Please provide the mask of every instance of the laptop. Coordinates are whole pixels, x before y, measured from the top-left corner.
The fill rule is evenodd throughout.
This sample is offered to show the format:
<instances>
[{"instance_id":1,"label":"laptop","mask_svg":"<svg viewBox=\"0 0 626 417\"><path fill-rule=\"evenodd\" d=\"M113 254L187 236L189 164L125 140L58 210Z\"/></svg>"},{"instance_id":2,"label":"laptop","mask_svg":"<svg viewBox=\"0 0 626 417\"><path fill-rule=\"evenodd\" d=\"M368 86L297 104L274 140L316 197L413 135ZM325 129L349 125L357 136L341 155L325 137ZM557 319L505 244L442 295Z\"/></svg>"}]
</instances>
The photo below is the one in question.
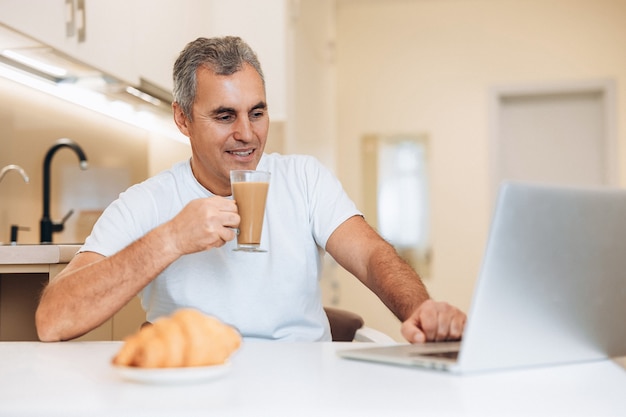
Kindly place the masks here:
<instances>
[{"instance_id":1,"label":"laptop","mask_svg":"<svg viewBox=\"0 0 626 417\"><path fill-rule=\"evenodd\" d=\"M338 355L344 358L423 367L458 373L465 373L567 364L598 360L626 355L626 190L611 188L580 188L505 181L500 188L483 261L470 308L463 338L460 342L427 343L420 345L401 344L388 346L350 348L338 351Z\"/></svg>"}]
</instances>

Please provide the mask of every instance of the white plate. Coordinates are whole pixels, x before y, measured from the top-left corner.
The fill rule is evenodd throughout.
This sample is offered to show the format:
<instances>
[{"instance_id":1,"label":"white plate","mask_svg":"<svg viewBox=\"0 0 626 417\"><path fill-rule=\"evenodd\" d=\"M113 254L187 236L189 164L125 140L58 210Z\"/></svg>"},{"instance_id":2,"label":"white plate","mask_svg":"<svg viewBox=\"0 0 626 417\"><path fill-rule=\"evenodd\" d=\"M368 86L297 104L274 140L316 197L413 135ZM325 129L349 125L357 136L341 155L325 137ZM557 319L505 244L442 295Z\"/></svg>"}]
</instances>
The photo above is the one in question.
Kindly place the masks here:
<instances>
[{"instance_id":1,"label":"white plate","mask_svg":"<svg viewBox=\"0 0 626 417\"><path fill-rule=\"evenodd\" d=\"M230 368L230 361L220 365L216 365L200 367L160 368L143 368L123 366L112 366L119 376L126 380L137 382L152 384L178 384L199 382L203 382L218 378L222 376L228 372Z\"/></svg>"}]
</instances>

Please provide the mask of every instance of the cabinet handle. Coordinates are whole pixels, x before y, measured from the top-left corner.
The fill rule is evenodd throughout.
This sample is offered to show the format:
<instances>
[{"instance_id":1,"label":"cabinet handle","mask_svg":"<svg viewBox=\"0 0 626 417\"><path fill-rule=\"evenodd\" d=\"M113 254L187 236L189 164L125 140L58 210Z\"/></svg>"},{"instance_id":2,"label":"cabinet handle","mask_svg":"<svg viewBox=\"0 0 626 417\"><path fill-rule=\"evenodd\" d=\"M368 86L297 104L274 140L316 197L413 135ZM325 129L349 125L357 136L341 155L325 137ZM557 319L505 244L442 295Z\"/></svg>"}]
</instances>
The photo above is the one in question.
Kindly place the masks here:
<instances>
[{"instance_id":1,"label":"cabinet handle","mask_svg":"<svg viewBox=\"0 0 626 417\"><path fill-rule=\"evenodd\" d=\"M75 15L74 0L65 0L65 13L66 33L66 37L73 37L75 34Z\"/></svg>"},{"instance_id":2,"label":"cabinet handle","mask_svg":"<svg viewBox=\"0 0 626 417\"><path fill-rule=\"evenodd\" d=\"M85 4L85 0L77 0L76 5L76 10L78 15L77 24L77 30L78 42L81 43L85 42L86 38L86 21Z\"/></svg>"}]
</instances>

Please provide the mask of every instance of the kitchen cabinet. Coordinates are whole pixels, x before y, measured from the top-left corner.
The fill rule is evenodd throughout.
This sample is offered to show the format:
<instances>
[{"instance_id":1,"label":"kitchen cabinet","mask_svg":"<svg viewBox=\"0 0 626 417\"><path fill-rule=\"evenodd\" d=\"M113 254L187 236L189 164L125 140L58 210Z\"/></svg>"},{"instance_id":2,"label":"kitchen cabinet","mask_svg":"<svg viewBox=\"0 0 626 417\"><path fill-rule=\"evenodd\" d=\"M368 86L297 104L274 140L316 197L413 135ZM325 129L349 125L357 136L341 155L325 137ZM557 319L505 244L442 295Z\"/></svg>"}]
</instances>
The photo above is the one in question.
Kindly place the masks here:
<instances>
[{"instance_id":1,"label":"kitchen cabinet","mask_svg":"<svg viewBox=\"0 0 626 417\"><path fill-rule=\"evenodd\" d=\"M91 1L85 0L85 12L85 41L78 41L70 39L65 50L70 55L120 79L133 83L137 81L133 57L134 49L133 33L136 16L133 9L133 2L128 0L95 0Z\"/></svg>"},{"instance_id":2,"label":"kitchen cabinet","mask_svg":"<svg viewBox=\"0 0 626 417\"><path fill-rule=\"evenodd\" d=\"M188 42L202 36L207 37L211 36L211 1L185 0L133 0L136 14L134 29L134 56L137 78L153 84L171 93L173 85L172 78L172 71L173 65L180 52Z\"/></svg>"},{"instance_id":3,"label":"kitchen cabinet","mask_svg":"<svg viewBox=\"0 0 626 417\"><path fill-rule=\"evenodd\" d=\"M74 58L115 77L134 83L138 81L133 59L135 10L133 0L0 0L0 21L10 27L26 34ZM79 30L84 30L84 40L79 35ZM80 4L85 7L76 7Z\"/></svg>"},{"instance_id":4,"label":"kitchen cabinet","mask_svg":"<svg viewBox=\"0 0 626 417\"><path fill-rule=\"evenodd\" d=\"M79 247L75 245L19 245L14 247L8 246L0 246L0 341L38 341L34 319L40 293L48 281L62 271ZM114 316L97 328L75 340L121 340L125 337L137 331L139 327L145 320L145 315L138 298L135 298Z\"/></svg>"},{"instance_id":5,"label":"kitchen cabinet","mask_svg":"<svg viewBox=\"0 0 626 417\"><path fill-rule=\"evenodd\" d=\"M187 42L199 36L207 35L211 1L185 0L81 0L85 11L77 11L77 0L0 0L0 21L74 58L134 85L139 85L141 78L170 92L172 85L172 66L178 54ZM75 29L84 28L84 40L79 40L78 29L71 36L67 30L73 20Z\"/></svg>"}]
</instances>

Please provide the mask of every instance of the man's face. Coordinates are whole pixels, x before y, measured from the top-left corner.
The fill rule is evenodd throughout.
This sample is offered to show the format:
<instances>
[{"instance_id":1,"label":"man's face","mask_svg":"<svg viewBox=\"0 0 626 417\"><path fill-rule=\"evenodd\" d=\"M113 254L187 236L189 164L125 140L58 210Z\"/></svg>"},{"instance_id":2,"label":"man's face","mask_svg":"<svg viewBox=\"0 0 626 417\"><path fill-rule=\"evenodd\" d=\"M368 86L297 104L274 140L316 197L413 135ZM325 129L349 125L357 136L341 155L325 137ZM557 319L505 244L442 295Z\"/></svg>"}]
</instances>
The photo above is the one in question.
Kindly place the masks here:
<instances>
[{"instance_id":1,"label":"man's face","mask_svg":"<svg viewBox=\"0 0 626 417\"><path fill-rule=\"evenodd\" d=\"M261 157L266 143L269 126L265 90L260 76L252 66L245 64L242 69L229 76L217 75L211 70L202 66L197 71L197 90L192 112L192 122L185 117L177 103L174 104L174 114L176 123L182 133L189 137L192 150L192 170L197 180L214 194L225 196L231 194L229 174L231 170L240 169L255 170Z\"/></svg>"}]
</instances>

